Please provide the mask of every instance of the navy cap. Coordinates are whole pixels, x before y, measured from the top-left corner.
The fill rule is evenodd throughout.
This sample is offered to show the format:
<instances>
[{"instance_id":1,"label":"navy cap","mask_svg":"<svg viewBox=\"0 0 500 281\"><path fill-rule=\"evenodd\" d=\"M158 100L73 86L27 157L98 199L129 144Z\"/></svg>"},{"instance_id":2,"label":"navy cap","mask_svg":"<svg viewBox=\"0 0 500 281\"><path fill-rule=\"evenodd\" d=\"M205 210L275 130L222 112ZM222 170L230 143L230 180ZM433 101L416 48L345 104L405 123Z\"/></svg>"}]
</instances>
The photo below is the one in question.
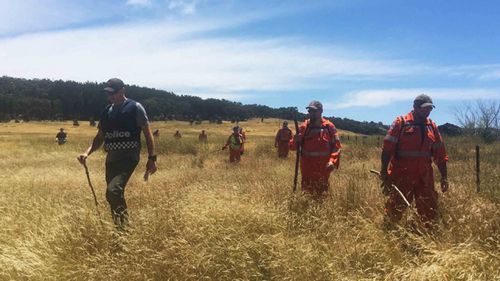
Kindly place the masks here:
<instances>
[{"instance_id":1,"label":"navy cap","mask_svg":"<svg viewBox=\"0 0 500 281\"><path fill-rule=\"evenodd\" d=\"M117 78L112 78L107 81L104 89L103 89L104 91L113 93L117 92L123 88L124 88L124 84L122 80Z\"/></svg>"}]
</instances>

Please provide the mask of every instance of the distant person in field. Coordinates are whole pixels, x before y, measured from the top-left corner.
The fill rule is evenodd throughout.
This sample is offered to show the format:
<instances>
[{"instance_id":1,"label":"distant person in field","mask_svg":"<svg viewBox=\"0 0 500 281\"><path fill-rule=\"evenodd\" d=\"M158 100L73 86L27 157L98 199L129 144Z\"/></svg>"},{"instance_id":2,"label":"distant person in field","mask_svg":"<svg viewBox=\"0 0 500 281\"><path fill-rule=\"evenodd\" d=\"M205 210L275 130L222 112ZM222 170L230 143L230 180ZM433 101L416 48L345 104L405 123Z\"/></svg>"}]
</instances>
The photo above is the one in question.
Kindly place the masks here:
<instances>
[{"instance_id":1,"label":"distant person in field","mask_svg":"<svg viewBox=\"0 0 500 281\"><path fill-rule=\"evenodd\" d=\"M229 160L231 163L240 161L243 150L244 139L242 135L238 132L240 132L238 125L233 128L233 133L229 136L225 144L222 148L222 150L227 149L225 148L229 147Z\"/></svg>"},{"instance_id":2,"label":"distant person in field","mask_svg":"<svg viewBox=\"0 0 500 281\"><path fill-rule=\"evenodd\" d=\"M446 192L449 186L447 176L447 166L448 156L441 136L435 123L428 118L434 107L432 99L426 95L418 95L413 102L413 110L404 116L397 117L389 129L385 138L382 151L380 177L384 185L384 189L390 191L392 183L399 188L410 203L415 199L417 211L425 227L431 227L430 221L436 218L438 206L437 201L437 193L434 188L434 177L432 162L436 164L441 175L440 183L442 192ZM406 206L402 198L395 192L389 192L389 198L385 205L386 223L394 223L399 221Z\"/></svg>"},{"instance_id":3,"label":"distant person in field","mask_svg":"<svg viewBox=\"0 0 500 281\"><path fill-rule=\"evenodd\" d=\"M293 137L293 133L292 132L288 127L288 122L284 121L281 129L279 129L275 137L275 145L278 149L278 157L283 158L284 158L288 157L289 149L289 143Z\"/></svg>"},{"instance_id":4,"label":"distant person in field","mask_svg":"<svg viewBox=\"0 0 500 281\"><path fill-rule=\"evenodd\" d=\"M64 130L64 128L60 128L60 130L56 135L56 139L59 145L62 145L67 142L67 134Z\"/></svg>"},{"instance_id":5,"label":"distant person in field","mask_svg":"<svg viewBox=\"0 0 500 281\"><path fill-rule=\"evenodd\" d=\"M79 121L76 119L74 119L73 122L73 126L79 126Z\"/></svg>"},{"instance_id":6,"label":"distant person in field","mask_svg":"<svg viewBox=\"0 0 500 281\"><path fill-rule=\"evenodd\" d=\"M175 138L178 139L182 138L182 136L179 130L176 130L175 134L174 135Z\"/></svg>"},{"instance_id":7,"label":"distant person in field","mask_svg":"<svg viewBox=\"0 0 500 281\"><path fill-rule=\"evenodd\" d=\"M154 134L152 135L156 138L159 138L160 135L159 130L160 129L155 129L152 134Z\"/></svg>"},{"instance_id":8,"label":"distant person in field","mask_svg":"<svg viewBox=\"0 0 500 281\"><path fill-rule=\"evenodd\" d=\"M340 138L334 124L328 120L322 117L323 105L318 101L311 101L307 107L309 118L302 123L299 127L299 133L290 141L290 149L295 150L300 146L302 151L300 160L301 182L302 192L314 195L324 195L328 192L329 186L329 178L332 171L339 168L341 148Z\"/></svg>"},{"instance_id":9,"label":"distant person in field","mask_svg":"<svg viewBox=\"0 0 500 281\"><path fill-rule=\"evenodd\" d=\"M150 174L155 173L157 169L156 164L156 156L153 138L150 130L148 118L144 108L141 104L125 96L125 87L123 81L117 78L111 78L105 85L104 91L110 103L104 110L101 115L97 133L90 147L82 154L77 157L81 164L85 164L88 156L99 148L104 142L104 149L107 153L105 174L107 183L106 198L110 205L113 220L118 229L122 229L128 222L127 206L124 195L125 188L129 179L139 162L141 145L141 132L144 134L148 152L148 160L146 166L145 181Z\"/></svg>"},{"instance_id":10,"label":"distant person in field","mask_svg":"<svg viewBox=\"0 0 500 281\"><path fill-rule=\"evenodd\" d=\"M243 155L244 151L244 143L245 143L247 139L246 138L246 134L242 127L240 125L239 128L239 132L242 137L244 142L241 145L241 155Z\"/></svg>"},{"instance_id":11,"label":"distant person in field","mask_svg":"<svg viewBox=\"0 0 500 281\"><path fill-rule=\"evenodd\" d=\"M206 130L202 130L200 134L199 135L199 141L203 143L206 143L208 141L208 137L205 131Z\"/></svg>"},{"instance_id":12,"label":"distant person in field","mask_svg":"<svg viewBox=\"0 0 500 281\"><path fill-rule=\"evenodd\" d=\"M90 118L89 123L91 127L95 127L96 126L96 122L94 118Z\"/></svg>"}]
</instances>

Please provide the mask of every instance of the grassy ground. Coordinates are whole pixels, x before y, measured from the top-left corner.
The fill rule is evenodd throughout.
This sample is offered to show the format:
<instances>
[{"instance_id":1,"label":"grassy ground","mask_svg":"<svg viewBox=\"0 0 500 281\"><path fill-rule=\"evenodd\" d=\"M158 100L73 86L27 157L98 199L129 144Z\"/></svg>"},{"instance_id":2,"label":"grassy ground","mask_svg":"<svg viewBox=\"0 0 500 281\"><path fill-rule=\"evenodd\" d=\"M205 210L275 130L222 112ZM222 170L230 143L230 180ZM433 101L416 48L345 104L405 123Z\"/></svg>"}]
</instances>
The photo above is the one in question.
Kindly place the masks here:
<instances>
[{"instance_id":1,"label":"grassy ground","mask_svg":"<svg viewBox=\"0 0 500 281\"><path fill-rule=\"evenodd\" d=\"M500 216L498 183L500 179L500 144L482 144L482 192L476 193L474 170L474 140L463 138L446 138L450 158L450 192L440 195L441 216L436 233L424 234L413 233L408 226L415 219L409 211L398 229L387 231L382 228L383 197L379 189L377 179L367 172L372 168L378 168L380 151L376 137L344 140L341 168L331 176L331 192L326 200L319 202L292 192L294 157L284 160L277 159L272 139L280 124L279 120L267 120L264 124L254 121L242 123L248 138L247 150L240 165L229 165L226 151L217 153L230 133L232 124L191 126L185 122L152 123L152 127L161 129L157 149L159 171L146 182L142 180L145 156L127 186L126 195L130 211L131 228L127 234L119 235L114 231L105 199L104 153L98 151L87 160L99 202L99 218L82 166L76 162L76 156L85 150L96 130L83 121L81 127L72 127L70 123L17 123L0 124L0 265L0 280L500 280ZM68 143L59 147L54 140L60 126L68 130ZM201 147L196 140L200 129L208 130L209 144ZM176 128L182 131L183 137L180 141L172 138Z\"/></svg>"}]
</instances>

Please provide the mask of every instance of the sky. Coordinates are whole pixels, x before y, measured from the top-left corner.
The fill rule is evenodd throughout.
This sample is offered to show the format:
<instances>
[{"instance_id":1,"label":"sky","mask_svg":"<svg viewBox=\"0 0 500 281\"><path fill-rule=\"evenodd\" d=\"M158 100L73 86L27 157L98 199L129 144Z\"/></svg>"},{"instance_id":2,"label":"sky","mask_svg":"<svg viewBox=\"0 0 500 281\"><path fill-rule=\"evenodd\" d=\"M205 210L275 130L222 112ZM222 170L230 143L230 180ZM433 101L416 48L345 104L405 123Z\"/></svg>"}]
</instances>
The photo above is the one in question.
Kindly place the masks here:
<instances>
[{"instance_id":1,"label":"sky","mask_svg":"<svg viewBox=\"0 0 500 281\"><path fill-rule=\"evenodd\" d=\"M500 1L388 0L245 1L227 0L78 0L0 0L0 75L25 78L44 78L80 81L103 82L112 77L120 77L125 83L171 91L180 95L192 95L204 98L222 98L247 104L261 104L273 107L296 107L303 112L310 100L320 100L324 106L324 115L390 124L395 117L410 112L414 97L423 93L432 97L436 107L430 117L439 124L447 122L456 123L454 111L478 100L500 101Z\"/></svg>"}]
</instances>

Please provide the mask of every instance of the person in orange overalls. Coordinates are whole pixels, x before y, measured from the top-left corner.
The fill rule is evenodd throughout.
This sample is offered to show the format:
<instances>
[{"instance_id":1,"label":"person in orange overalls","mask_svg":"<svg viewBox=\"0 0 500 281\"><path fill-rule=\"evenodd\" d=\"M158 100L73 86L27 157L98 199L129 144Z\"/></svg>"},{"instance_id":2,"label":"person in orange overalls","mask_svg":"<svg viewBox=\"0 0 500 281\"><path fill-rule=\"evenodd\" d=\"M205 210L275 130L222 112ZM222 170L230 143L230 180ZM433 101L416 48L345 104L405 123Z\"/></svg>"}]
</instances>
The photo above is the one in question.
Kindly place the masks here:
<instances>
[{"instance_id":1,"label":"person in orange overalls","mask_svg":"<svg viewBox=\"0 0 500 281\"><path fill-rule=\"evenodd\" d=\"M441 191L446 192L449 187L447 176L447 164L448 158L442 138L435 123L428 117L434 106L431 98L426 95L420 95L415 98L412 111L405 116L400 116L393 122L384 139L383 149L381 157L381 166L380 177L384 184L384 188L388 188L393 184L400 189L410 203L415 199L417 211L425 227L430 227L429 222L437 217L437 193L434 188L434 175L432 165L432 159L437 166L441 175ZM385 206L386 222L394 223L399 221L406 206L401 197L395 192L391 192Z\"/></svg>"},{"instance_id":2,"label":"person in orange overalls","mask_svg":"<svg viewBox=\"0 0 500 281\"><path fill-rule=\"evenodd\" d=\"M159 138L160 133L159 135L159 129L155 129L152 134L153 134L153 137L158 138Z\"/></svg>"},{"instance_id":3,"label":"person in orange overalls","mask_svg":"<svg viewBox=\"0 0 500 281\"><path fill-rule=\"evenodd\" d=\"M240 161L243 148L244 141L243 136L239 133L241 129L237 126L233 127L233 132L228 138L225 145L222 148L222 150L226 149L229 145L229 160L231 163Z\"/></svg>"},{"instance_id":4,"label":"person in orange overalls","mask_svg":"<svg viewBox=\"0 0 500 281\"><path fill-rule=\"evenodd\" d=\"M245 141L246 143L246 134L242 127L240 125L239 128L239 133L240 133L244 142L242 144L241 145L240 154L243 155L244 151L244 143Z\"/></svg>"},{"instance_id":5,"label":"person in orange overalls","mask_svg":"<svg viewBox=\"0 0 500 281\"><path fill-rule=\"evenodd\" d=\"M289 147L289 143L292 138L293 138L293 134L291 130L288 127L288 122L284 120L282 128L278 130L278 131L275 138L275 145L278 149L278 157L280 158L284 158L288 157Z\"/></svg>"},{"instance_id":6,"label":"person in orange overalls","mask_svg":"<svg viewBox=\"0 0 500 281\"><path fill-rule=\"evenodd\" d=\"M301 174L301 186L304 193L316 195L323 195L328 192L329 184L329 177L332 171L339 168L341 147L340 139L337 131L333 123L322 117L323 107L319 101L312 101L306 108L309 114L309 118L299 126L299 132L290 142L290 150L296 150L300 144L301 150L300 168Z\"/></svg>"},{"instance_id":7,"label":"person in orange overalls","mask_svg":"<svg viewBox=\"0 0 500 281\"><path fill-rule=\"evenodd\" d=\"M200 134L199 135L199 142L206 143L208 141L208 137L206 133L205 134L205 130L202 130Z\"/></svg>"},{"instance_id":8,"label":"person in orange overalls","mask_svg":"<svg viewBox=\"0 0 500 281\"><path fill-rule=\"evenodd\" d=\"M174 135L175 138L178 139L182 138L182 135L179 130L176 130L175 134Z\"/></svg>"}]
</instances>

